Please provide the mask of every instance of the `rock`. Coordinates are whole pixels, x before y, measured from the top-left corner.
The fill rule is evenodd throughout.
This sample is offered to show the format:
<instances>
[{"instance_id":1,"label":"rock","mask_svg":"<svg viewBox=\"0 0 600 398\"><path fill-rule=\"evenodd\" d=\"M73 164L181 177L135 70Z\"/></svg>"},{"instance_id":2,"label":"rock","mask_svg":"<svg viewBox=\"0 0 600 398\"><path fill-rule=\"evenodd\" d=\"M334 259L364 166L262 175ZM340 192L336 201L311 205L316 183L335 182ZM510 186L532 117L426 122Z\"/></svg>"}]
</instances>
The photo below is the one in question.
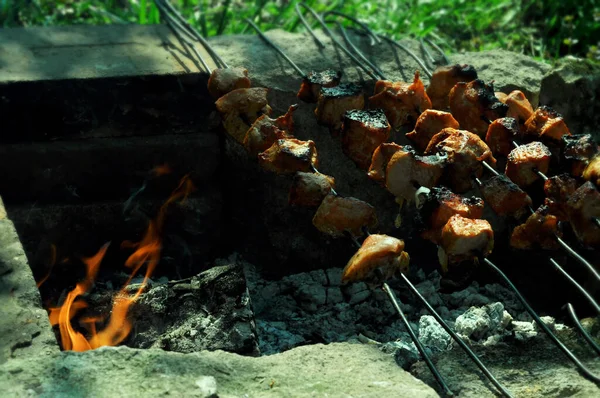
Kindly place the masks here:
<instances>
[{"instance_id":1,"label":"rock","mask_svg":"<svg viewBox=\"0 0 600 398\"><path fill-rule=\"evenodd\" d=\"M568 56L559 60L555 68L546 74L541 82L540 103L551 107L562 114L572 134L592 133L597 141L600 141L600 134L596 128L600 123L600 105L598 101L600 97L600 66L584 59Z\"/></svg>"},{"instance_id":2,"label":"rock","mask_svg":"<svg viewBox=\"0 0 600 398\"><path fill-rule=\"evenodd\" d=\"M427 315L420 317L418 337L420 341L425 345L437 351L445 351L451 349L452 345L452 338L432 316Z\"/></svg>"},{"instance_id":3,"label":"rock","mask_svg":"<svg viewBox=\"0 0 600 398\"><path fill-rule=\"evenodd\" d=\"M470 52L454 54L449 57L453 63L465 63L473 65L478 73L478 77L488 83L493 80L495 91L505 92L507 94L514 90L522 90L535 109L540 101L540 90L542 79L546 73L550 70L550 66L546 64L538 62L527 56L521 54L500 49L496 49L491 51L479 52Z\"/></svg>"},{"instance_id":4,"label":"rock","mask_svg":"<svg viewBox=\"0 0 600 398\"><path fill-rule=\"evenodd\" d=\"M350 285L345 289L345 293L348 297L348 301L350 305L354 305L362 302L366 300L370 296L372 292L364 282L355 283Z\"/></svg>"},{"instance_id":5,"label":"rock","mask_svg":"<svg viewBox=\"0 0 600 398\"><path fill-rule=\"evenodd\" d=\"M472 307L466 312L457 318L455 322L455 331L462 337L477 341L487 339L493 336L506 334L506 328L512 320L510 314L504 310L502 303L497 302L483 307Z\"/></svg>"},{"instance_id":6,"label":"rock","mask_svg":"<svg viewBox=\"0 0 600 398\"><path fill-rule=\"evenodd\" d=\"M77 397L85 396L104 397L127 396L145 397L170 396L207 397L208 387L214 386L213 379L218 386L218 396L223 398L242 397L290 397L305 398L319 396L343 397L348 396L371 398L386 397L417 397L432 398L438 396L434 390L397 366L392 356L383 353L375 347L359 344L339 344L302 346L281 354L258 357L247 357L222 351L206 351L190 354L183 354L152 349L141 350L124 347L100 349L81 353L67 352L55 353L45 360L35 357L22 357L0 366L0 389L6 397L44 396Z\"/></svg>"},{"instance_id":7,"label":"rock","mask_svg":"<svg viewBox=\"0 0 600 398\"><path fill-rule=\"evenodd\" d=\"M534 337L538 334L534 325L533 322L513 321L511 324L514 335L517 340L524 341Z\"/></svg>"}]
</instances>

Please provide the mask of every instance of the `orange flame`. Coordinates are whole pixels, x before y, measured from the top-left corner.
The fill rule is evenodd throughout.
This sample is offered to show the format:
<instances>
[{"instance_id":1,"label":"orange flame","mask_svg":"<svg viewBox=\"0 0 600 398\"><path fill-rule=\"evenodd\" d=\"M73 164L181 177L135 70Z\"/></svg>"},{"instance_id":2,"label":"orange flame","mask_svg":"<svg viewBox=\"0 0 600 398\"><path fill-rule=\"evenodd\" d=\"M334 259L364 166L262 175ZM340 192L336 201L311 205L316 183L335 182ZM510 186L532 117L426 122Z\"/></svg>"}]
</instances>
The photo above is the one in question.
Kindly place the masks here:
<instances>
[{"instance_id":1,"label":"orange flame","mask_svg":"<svg viewBox=\"0 0 600 398\"><path fill-rule=\"evenodd\" d=\"M63 304L59 307L49 309L50 324L59 326L63 350L83 351L97 348L103 346L114 346L122 342L129 334L132 328L132 324L127 315L130 307L142 293L148 280L159 262L162 245L161 235L167 208L170 204L177 200L185 201L190 193L195 189L188 175L182 178L179 185L161 207L156 219L151 221L145 234L141 241L137 243L126 241L122 243L121 247L137 248L128 258L124 264L132 270L129 278L120 291L114 296L111 314L108 322L102 330L97 331L96 323L104 319L96 317L89 317L82 319L78 322L85 327L91 336L89 340L81 333L74 329L71 322L74 316L82 309L87 307L87 303L76 299L89 291L92 286L109 244L105 244L94 257L82 259L87 267L86 278L75 287L67 296ZM142 283L134 295L129 294L126 288L137 273L144 264L148 266ZM53 259L51 263L55 263L55 248L53 247Z\"/></svg>"}]
</instances>

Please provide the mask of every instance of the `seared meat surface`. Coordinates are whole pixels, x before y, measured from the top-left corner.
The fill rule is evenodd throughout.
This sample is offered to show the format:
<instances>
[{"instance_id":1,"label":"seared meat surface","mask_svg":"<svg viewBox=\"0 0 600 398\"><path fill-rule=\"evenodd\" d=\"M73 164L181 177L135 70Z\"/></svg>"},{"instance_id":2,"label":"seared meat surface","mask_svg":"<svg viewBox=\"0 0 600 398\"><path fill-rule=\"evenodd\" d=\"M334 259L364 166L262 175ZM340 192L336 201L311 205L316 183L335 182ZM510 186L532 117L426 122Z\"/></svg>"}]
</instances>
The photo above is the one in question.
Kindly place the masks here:
<instances>
[{"instance_id":1,"label":"seared meat surface","mask_svg":"<svg viewBox=\"0 0 600 398\"><path fill-rule=\"evenodd\" d=\"M486 133L491 122L499 118L505 117L509 107L498 99L495 95L492 84L485 84L482 80L478 79L467 83L457 83L450 92L449 99L450 108L453 115L460 125L461 129L467 130L483 137Z\"/></svg>"},{"instance_id":2,"label":"seared meat surface","mask_svg":"<svg viewBox=\"0 0 600 398\"><path fill-rule=\"evenodd\" d=\"M480 188L481 193L487 203L497 215L509 215L520 218L532 203L532 201L528 194L521 189L504 174L501 174L484 181Z\"/></svg>"},{"instance_id":3,"label":"seared meat surface","mask_svg":"<svg viewBox=\"0 0 600 398\"><path fill-rule=\"evenodd\" d=\"M291 138L293 134L293 112L299 107L296 105L291 105L288 109L287 113L275 119L270 118L268 115L262 115L254 122L244 137L243 144L251 156L255 156L271 147L277 139L287 138Z\"/></svg>"},{"instance_id":4,"label":"seared meat surface","mask_svg":"<svg viewBox=\"0 0 600 398\"><path fill-rule=\"evenodd\" d=\"M540 106L535 111L525 123L525 133L532 136L536 139L547 139L556 141L560 141L564 135L571 135L571 134L560 114L551 108L546 106Z\"/></svg>"},{"instance_id":5,"label":"seared meat surface","mask_svg":"<svg viewBox=\"0 0 600 398\"><path fill-rule=\"evenodd\" d=\"M264 114L270 115L271 109L267 101L267 95L268 89L264 88L240 88L232 91L219 98L216 102L216 108L220 113L223 120L223 124L225 131L237 141L242 144L245 136L248 130L258 117Z\"/></svg>"},{"instance_id":6,"label":"seared meat surface","mask_svg":"<svg viewBox=\"0 0 600 398\"><path fill-rule=\"evenodd\" d=\"M531 116L534 112L531 104L524 94L524 93L518 90L515 90L508 94L504 102L509 108L506 115L508 117L514 118L518 121L519 125L523 125Z\"/></svg>"},{"instance_id":7,"label":"seared meat surface","mask_svg":"<svg viewBox=\"0 0 600 398\"><path fill-rule=\"evenodd\" d=\"M456 264L465 261L488 255L492 252L494 245L494 236L492 228L488 221L481 219L474 219L466 218L456 214L450 218L442 230L441 237L441 246L444 257L440 256L440 261L443 271L447 271L447 264Z\"/></svg>"},{"instance_id":8,"label":"seared meat surface","mask_svg":"<svg viewBox=\"0 0 600 398\"><path fill-rule=\"evenodd\" d=\"M339 131L342 124L342 119L346 111L357 109L363 109L365 104L364 94L361 87L352 83L343 83L336 86L328 88L322 88L319 95L317 106L315 110L316 117L319 124L327 126L334 131Z\"/></svg>"},{"instance_id":9,"label":"seared meat surface","mask_svg":"<svg viewBox=\"0 0 600 398\"><path fill-rule=\"evenodd\" d=\"M319 173L297 172L294 176L288 199L289 204L297 206L310 207L318 207L322 201L335 187L335 178Z\"/></svg>"},{"instance_id":10,"label":"seared meat surface","mask_svg":"<svg viewBox=\"0 0 600 398\"><path fill-rule=\"evenodd\" d=\"M343 237L345 233L349 233L354 236L358 237L363 235L363 227L370 229L374 228L377 224L377 219L374 207L367 203L358 199L350 197L340 197L329 193L322 201L313 218L313 225L320 231L333 237Z\"/></svg>"},{"instance_id":11,"label":"seared meat surface","mask_svg":"<svg viewBox=\"0 0 600 398\"><path fill-rule=\"evenodd\" d=\"M387 165L385 174L386 188L396 197L412 202L417 189L422 186L430 188L437 184L442 174L445 163L445 159L436 155L426 156L421 156L417 155L412 147L408 146L404 146L392 155Z\"/></svg>"},{"instance_id":12,"label":"seared meat surface","mask_svg":"<svg viewBox=\"0 0 600 398\"><path fill-rule=\"evenodd\" d=\"M339 85L342 76L342 72L329 69L320 72L312 71L304 78L300 88L296 96L301 100L308 103L313 103L317 102L321 88L330 88Z\"/></svg>"},{"instance_id":13,"label":"seared meat surface","mask_svg":"<svg viewBox=\"0 0 600 398\"><path fill-rule=\"evenodd\" d=\"M236 89L249 88L251 87L251 82L249 78L247 69L232 67L230 68L218 68L213 70L208 81L208 91L215 100L228 93Z\"/></svg>"},{"instance_id":14,"label":"seared meat surface","mask_svg":"<svg viewBox=\"0 0 600 398\"><path fill-rule=\"evenodd\" d=\"M585 169L592 158L598 154L599 150L598 145L593 138L591 134L580 134L576 135L563 135L562 139L563 143L563 156L570 166L570 173L575 177L581 177Z\"/></svg>"},{"instance_id":15,"label":"seared meat surface","mask_svg":"<svg viewBox=\"0 0 600 398\"><path fill-rule=\"evenodd\" d=\"M519 135L519 125L516 119L512 117L507 117L494 120L489 126L486 134L485 141L494 155L508 156L514 146L512 143Z\"/></svg>"},{"instance_id":16,"label":"seared meat surface","mask_svg":"<svg viewBox=\"0 0 600 398\"><path fill-rule=\"evenodd\" d=\"M288 174L300 171L309 172L313 170L313 166L318 168L318 160L316 147L313 140L303 141L293 138L277 139L266 151L262 152L258 155L258 162L264 169L279 174Z\"/></svg>"},{"instance_id":17,"label":"seared meat surface","mask_svg":"<svg viewBox=\"0 0 600 398\"><path fill-rule=\"evenodd\" d=\"M559 175L553 176L547 179L544 183L544 190L546 197L544 203L549 209L551 213L557 217L559 221L567 221L568 218L565 206L570 196L578 189L578 182L568 174L564 173Z\"/></svg>"},{"instance_id":18,"label":"seared meat surface","mask_svg":"<svg viewBox=\"0 0 600 398\"><path fill-rule=\"evenodd\" d=\"M431 108L431 102L425 91L425 87L419 76L418 70L415 74L413 83L395 82L381 80L376 82L374 95L369 98L369 103L371 108L382 108L388 120L393 129L398 129L402 126L415 122L419 115L424 111Z\"/></svg>"},{"instance_id":19,"label":"seared meat surface","mask_svg":"<svg viewBox=\"0 0 600 398\"><path fill-rule=\"evenodd\" d=\"M421 217L425 220L428 229L421 234L423 238L438 243L441 237L441 230L451 217L457 214L466 218L478 219L483 217L484 202L480 198L474 197L468 198L454 193L447 188L443 187L433 187L425 197L419 200L419 208Z\"/></svg>"},{"instance_id":20,"label":"seared meat surface","mask_svg":"<svg viewBox=\"0 0 600 398\"><path fill-rule=\"evenodd\" d=\"M383 281L375 273L376 269L380 270L384 279L389 279L398 272L407 273L409 265L409 258L408 253L404 252L404 241L387 235L371 234L365 239L360 247L347 264L342 273L342 283L355 282L361 281L379 283Z\"/></svg>"},{"instance_id":21,"label":"seared meat surface","mask_svg":"<svg viewBox=\"0 0 600 398\"><path fill-rule=\"evenodd\" d=\"M582 175L582 176L586 181L590 181L596 185L596 186L600 186L600 154L594 157L589 163L586 167Z\"/></svg>"},{"instance_id":22,"label":"seared meat surface","mask_svg":"<svg viewBox=\"0 0 600 398\"><path fill-rule=\"evenodd\" d=\"M425 152L427 154L443 153L447 155L448 165L446 168L445 177L453 191L460 193L465 192L471 188L472 182L474 176L481 177L482 169L481 161L486 161L493 167L496 162L489 147L485 143L479 136L467 131L450 128L446 128L432 138Z\"/></svg>"},{"instance_id":23,"label":"seared meat surface","mask_svg":"<svg viewBox=\"0 0 600 398\"><path fill-rule=\"evenodd\" d=\"M345 154L356 163L358 167L367 170L371 164L373 153L380 145L389 139L391 129L384 113L381 109L374 109L372 110L355 110L347 111L344 115L342 130L342 147Z\"/></svg>"},{"instance_id":24,"label":"seared meat surface","mask_svg":"<svg viewBox=\"0 0 600 398\"><path fill-rule=\"evenodd\" d=\"M536 171L546 174L549 167L551 154L550 150L540 142L531 142L531 143L519 146L511 151L508 156L505 173L511 180L522 188L527 187L540 178Z\"/></svg>"},{"instance_id":25,"label":"seared meat surface","mask_svg":"<svg viewBox=\"0 0 600 398\"><path fill-rule=\"evenodd\" d=\"M440 110L447 110L449 106L449 94L452 89L457 83L462 82L468 83L478 78L477 73L473 66L465 64L464 65L454 64L456 65L441 66L436 68L432 75L431 80L426 92L432 103L432 108Z\"/></svg>"},{"instance_id":26,"label":"seared meat surface","mask_svg":"<svg viewBox=\"0 0 600 398\"><path fill-rule=\"evenodd\" d=\"M454 118L451 113L431 109L427 109L418 118L414 130L406 134L406 137L412 141L418 150L423 151L426 149L432 137L443 129L448 127L456 129L459 129L459 124Z\"/></svg>"},{"instance_id":27,"label":"seared meat surface","mask_svg":"<svg viewBox=\"0 0 600 398\"><path fill-rule=\"evenodd\" d=\"M566 204L566 208L571 226L577 237L583 245L596 248L600 248L600 228L593 219L600 218L600 193L597 188L589 181L579 187L569 198Z\"/></svg>"},{"instance_id":28,"label":"seared meat surface","mask_svg":"<svg viewBox=\"0 0 600 398\"><path fill-rule=\"evenodd\" d=\"M558 244L555 235L561 236L558 226L558 220L556 216L552 214L547 206L542 205L527 219L525 223L516 227L513 231L510 240L510 246L519 249L531 249L537 247L549 250L554 250L558 248Z\"/></svg>"},{"instance_id":29,"label":"seared meat surface","mask_svg":"<svg viewBox=\"0 0 600 398\"><path fill-rule=\"evenodd\" d=\"M385 183L386 174L386 170L389 162L392 156L398 151L402 150L402 146L394 143L383 143L377 148L375 150L372 157L371 164L368 171L368 176L372 179L381 183Z\"/></svg>"}]
</instances>

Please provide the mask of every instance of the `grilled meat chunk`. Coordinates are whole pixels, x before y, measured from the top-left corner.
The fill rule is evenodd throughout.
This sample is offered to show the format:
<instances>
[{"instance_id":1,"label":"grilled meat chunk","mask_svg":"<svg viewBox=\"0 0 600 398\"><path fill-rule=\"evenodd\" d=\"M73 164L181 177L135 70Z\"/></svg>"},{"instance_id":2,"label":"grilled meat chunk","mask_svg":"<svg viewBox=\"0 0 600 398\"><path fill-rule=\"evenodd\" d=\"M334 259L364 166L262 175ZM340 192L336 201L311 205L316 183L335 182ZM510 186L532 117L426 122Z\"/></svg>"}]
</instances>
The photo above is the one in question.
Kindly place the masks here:
<instances>
[{"instance_id":1,"label":"grilled meat chunk","mask_svg":"<svg viewBox=\"0 0 600 398\"><path fill-rule=\"evenodd\" d=\"M419 115L424 111L431 108L431 102L425 91L425 87L419 76L418 70L414 76L413 83L395 82L380 80L376 82L374 95L369 98L369 103L371 108L382 108L390 124L394 130L398 129L402 126L415 122Z\"/></svg>"},{"instance_id":2,"label":"grilled meat chunk","mask_svg":"<svg viewBox=\"0 0 600 398\"><path fill-rule=\"evenodd\" d=\"M423 238L438 243L441 237L441 230L451 217L457 214L465 218L478 219L483 216L484 202L480 198L474 197L468 198L454 193L444 186L438 188L433 187L423 199L419 199L418 207L421 216L426 223L428 229L421 234Z\"/></svg>"},{"instance_id":3,"label":"grilled meat chunk","mask_svg":"<svg viewBox=\"0 0 600 398\"><path fill-rule=\"evenodd\" d=\"M481 177L482 169L481 161L486 161L493 167L496 161L489 148L481 138L471 132L450 128L446 128L432 138L424 154L446 153L448 160L448 165L445 171L445 178L455 192L460 193L465 192L471 188L473 176Z\"/></svg>"},{"instance_id":4,"label":"grilled meat chunk","mask_svg":"<svg viewBox=\"0 0 600 398\"><path fill-rule=\"evenodd\" d=\"M254 122L244 137L243 144L251 156L255 157L261 152L266 151L278 139L291 138L293 133L293 113L298 107L298 105L291 105L288 109L287 113L275 119L270 118L268 115L262 115Z\"/></svg>"},{"instance_id":5,"label":"grilled meat chunk","mask_svg":"<svg viewBox=\"0 0 600 398\"><path fill-rule=\"evenodd\" d=\"M271 109L267 101L267 95L268 89L264 88L243 88L236 89L221 97L216 102L216 108L220 113L223 120L223 124L225 131L241 144L242 144L247 131L257 118L263 114L271 114Z\"/></svg>"},{"instance_id":6,"label":"grilled meat chunk","mask_svg":"<svg viewBox=\"0 0 600 398\"><path fill-rule=\"evenodd\" d=\"M442 270L446 273L448 264L456 264L465 261L474 259L480 256L487 256L492 252L494 245L494 236L492 228L488 221L481 219L474 219L466 218L456 214L450 218L442 230L441 235L441 248L443 251L440 256L440 262L442 266Z\"/></svg>"},{"instance_id":7,"label":"grilled meat chunk","mask_svg":"<svg viewBox=\"0 0 600 398\"><path fill-rule=\"evenodd\" d=\"M596 186L600 186L600 154L594 157L589 163L583 172L582 176L586 181L590 181L596 185Z\"/></svg>"},{"instance_id":8,"label":"grilled meat chunk","mask_svg":"<svg viewBox=\"0 0 600 398\"><path fill-rule=\"evenodd\" d=\"M506 93L502 92L495 92L494 94L499 101L503 103L506 103L506 100L508 96Z\"/></svg>"},{"instance_id":9,"label":"grilled meat chunk","mask_svg":"<svg viewBox=\"0 0 600 398\"><path fill-rule=\"evenodd\" d=\"M393 154L388 163L385 174L386 188L395 196L411 203L414 199L416 189L422 186L430 188L437 184L442 174L445 163L445 158L436 155L428 156L421 156L417 155L412 147L405 146Z\"/></svg>"},{"instance_id":10,"label":"grilled meat chunk","mask_svg":"<svg viewBox=\"0 0 600 398\"><path fill-rule=\"evenodd\" d=\"M599 150L598 146L591 134L580 134L576 135L563 135L562 140L564 145L563 152L564 157L570 166L570 173L575 177L581 177L585 169L592 158L598 154Z\"/></svg>"},{"instance_id":11,"label":"grilled meat chunk","mask_svg":"<svg viewBox=\"0 0 600 398\"><path fill-rule=\"evenodd\" d=\"M454 64L456 65L440 66L433 73L429 86L426 91L432 103L432 108L440 110L447 110L449 106L449 94L452 89L457 83L461 82L468 83L478 78L477 73L473 66L465 64L464 65Z\"/></svg>"},{"instance_id":12,"label":"grilled meat chunk","mask_svg":"<svg viewBox=\"0 0 600 398\"><path fill-rule=\"evenodd\" d=\"M556 141L560 141L564 135L571 135L571 134L560 114L551 108L546 106L540 106L535 111L525 123L525 133L539 139L548 139Z\"/></svg>"},{"instance_id":13,"label":"grilled meat chunk","mask_svg":"<svg viewBox=\"0 0 600 398\"><path fill-rule=\"evenodd\" d=\"M342 146L344 153L356 163L358 167L366 170L370 166L373 154L376 148L389 139L391 128L382 109L375 109L373 110L352 110L345 113L343 121L342 134Z\"/></svg>"},{"instance_id":14,"label":"grilled meat chunk","mask_svg":"<svg viewBox=\"0 0 600 398\"><path fill-rule=\"evenodd\" d=\"M513 147L512 141L519 136L519 125L516 119L511 117L506 117L504 118L500 118L495 120L489 125L485 140L494 155L508 156Z\"/></svg>"},{"instance_id":15,"label":"grilled meat chunk","mask_svg":"<svg viewBox=\"0 0 600 398\"><path fill-rule=\"evenodd\" d=\"M251 88L251 82L249 78L247 69L232 67L230 68L218 68L213 70L208 81L208 91L215 100L232 91L238 89Z\"/></svg>"},{"instance_id":16,"label":"grilled meat chunk","mask_svg":"<svg viewBox=\"0 0 600 398\"><path fill-rule=\"evenodd\" d=\"M313 140L303 141L293 138L277 139L270 148L258 155L258 162L264 169L279 174L288 174L300 171L307 172L312 171L313 167L318 167L318 160L316 147Z\"/></svg>"},{"instance_id":17,"label":"grilled meat chunk","mask_svg":"<svg viewBox=\"0 0 600 398\"><path fill-rule=\"evenodd\" d=\"M550 209L546 206L542 205L527 219L525 223L516 227L511 234L510 242L510 246L519 249L531 249L537 247L549 250L554 250L558 248L558 244L555 235L561 236L558 227L558 220L556 216L550 213Z\"/></svg>"},{"instance_id":18,"label":"grilled meat chunk","mask_svg":"<svg viewBox=\"0 0 600 398\"><path fill-rule=\"evenodd\" d=\"M505 173L511 180L522 188L527 187L540 178L536 172L536 170L544 174L548 171L551 154L550 150L540 142L531 142L531 143L519 146L511 151L508 156Z\"/></svg>"},{"instance_id":19,"label":"grilled meat chunk","mask_svg":"<svg viewBox=\"0 0 600 398\"><path fill-rule=\"evenodd\" d=\"M418 150L423 151L426 149L432 137L443 129L448 127L456 129L459 129L459 124L450 113L437 110L430 109L424 111L418 118L414 130L406 134L406 137L412 141Z\"/></svg>"},{"instance_id":20,"label":"grilled meat chunk","mask_svg":"<svg viewBox=\"0 0 600 398\"><path fill-rule=\"evenodd\" d=\"M531 104L522 91L518 90L514 90L507 96L504 102L509 108L507 112L506 116L516 119L520 125L524 124L529 118L533 113L533 109Z\"/></svg>"},{"instance_id":21,"label":"grilled meat chunk","mask_svg":"<svg viewBox=\"0 0 600 398\"><path fill-rule=\"evenodd\" d=\"M565 173L548 178L544 183L544 190L546 197L544 203L549 209L551 214L555 215L559 221L567 221L568 219L566 208L566 203L571 195L577 190L578 186L577 181L566 173Z\"/></svg>"},{"instance_id":22,"label":"grilled meat chunk","mask_svg":"<svg viewBox=\"0 0 600 398\"><path fill-rule=\"evenodd\" d=\"M519 186L514 183L504 174L500 174L489 179L483 182L480 188L481 193L487 203L497 215L510 215L518 218L522 216L527 209L532 203L532 201L528 194L522 190Z\"/></svg>"},{"instance_id":23,"label":"grilled meat chunk","mask_svg":"<svg viewBox=\"0 0 600 398\"><path fill-rule=\"evenodd\" d=\"M310 207L318 207L322 201L331 191L335 186L335 182L334 178L320 173L315 173L297 172L294 176L288 199L289 204L297 206Z\"/></svg>"},{"instance_id":24,"label":"grilled meat chunk","mask_svg":"<svg viewBox=\"0 0 600 398\"><path fill-rule=\"evenodd\" d=\"M329 193L322 201L313 218L313 225L320 231L333 237L343 237L346 232L356 237L363 236L363 227L374 228L378 223L374 207L367 203L358 199L350 197L340 197Z\"/></svg>"},{"instance_id":25,"label":"grilled meat chunk","mask_svg":"<svg viewBox=\"0 0 600 398\"><path fill-rule=\"evenodd\" d=\"M409 265L409 256L404 250L404 241L387 235L372 234L365 239L359 249L349 261L342 272L342 283L355 282L361 281L379 283L381 282L380 278L375 274L375 270L379 269L382 273L384 279L390 279L396 272L407 273Z\"/></svg>"},{"instance_id":26,"label":"grilled meat chunk","mask_svg":"<svg viewBox=\"0 0 600 398\"><path fill-rule=\"evenodd\" d=\"M313 103L317 102L321 88L331 88L339 85L342 76L342 72L329 69L321 72L312 71L305 77L297 94L297 97L301 100L308 103Z\"/></svg>"},{"instance_id":27,"label":"grilled meat chunk","mask_svg":"<svg viewBox=\"0 0 600 398\"><path fill-rule=\"evenodd\" d=\"M509 107L501 102L495 95L492 84L485 84L480 78L467 83L462 82L456 84L449 93L449 102L451 111L453 115L460 124L461 128L477 134L483 137L486 133L491 122L499 118L505 117Z\"/></svg>"},{"instance_id":28,"label":"grilled meat chunk","mask_svg":"<svg viewBox=\"0 0 600 398\"><path fill-rule=\"evenodd\" d=\"M342 124L342 119L346 111L356 109L363 109L365 104L364 94L360 86L352 83L343 83L336 86L328 88L325 87L321 89L315 113L317 120L319 124L328 126L334 131L339 131Z\"/></svg>"},{"instance_id":29,"label":"grilled meat chunk","mask_svg":"<svg viewBox=\"0 0 600 398\"><path fill-rule=\"evenodd\" d=\"M600 228L593 219L600 218L600 193L596 187L589 181L579 187L569 198L565 205L571 226L577 237L583 245L596 248L600 247Z\"/></svg>"},{"instance_id":30,"label":"grilled meat chunk","mask_svg":"<svg viewBox=\"0 0 600 398\"><path fill-rule=\"evenodd\" d=\"M381 183L385 183L387 166L392 156L398 151L402 150L402 146L394 143L383 143L377 148L375 150L373 154L371 164L368 171L368 176L372 179Z\"/></svg>"}]
</instances>

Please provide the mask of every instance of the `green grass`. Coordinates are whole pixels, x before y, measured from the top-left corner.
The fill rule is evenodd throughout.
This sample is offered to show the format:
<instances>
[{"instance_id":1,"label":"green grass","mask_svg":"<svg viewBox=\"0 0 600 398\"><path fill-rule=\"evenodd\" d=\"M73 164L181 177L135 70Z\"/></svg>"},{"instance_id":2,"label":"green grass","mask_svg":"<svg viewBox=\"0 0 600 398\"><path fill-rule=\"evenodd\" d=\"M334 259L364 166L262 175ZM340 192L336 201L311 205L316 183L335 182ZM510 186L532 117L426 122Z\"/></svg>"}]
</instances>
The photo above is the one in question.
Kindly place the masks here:
<instances>
[{"instance_id":1,"label":"green grass","mask_svg":"<svg viewBox=\"0 0 600 398\"><path fill-rule=\"evenodd\" d=\"M378 1L352 0L309 0L305 2L320 12L338 10L359 18L376 31L396 38L429 36L449 52L486 50L500 47L534 56L549 61L570 54L600 61L600 0L382 0ZM152 0L85 0L81 1L69 0L0 0L0 24L5 27L43 25L131 23L152 24L160 22L160 16ZM252 1L234 0L171 0L184 16L206 36L251 32L243 20L247 17L252 18L264 30L279 28L291 31L303 30L294 11L295 0L256 0Z\"/></svg>"}]
</instances>

